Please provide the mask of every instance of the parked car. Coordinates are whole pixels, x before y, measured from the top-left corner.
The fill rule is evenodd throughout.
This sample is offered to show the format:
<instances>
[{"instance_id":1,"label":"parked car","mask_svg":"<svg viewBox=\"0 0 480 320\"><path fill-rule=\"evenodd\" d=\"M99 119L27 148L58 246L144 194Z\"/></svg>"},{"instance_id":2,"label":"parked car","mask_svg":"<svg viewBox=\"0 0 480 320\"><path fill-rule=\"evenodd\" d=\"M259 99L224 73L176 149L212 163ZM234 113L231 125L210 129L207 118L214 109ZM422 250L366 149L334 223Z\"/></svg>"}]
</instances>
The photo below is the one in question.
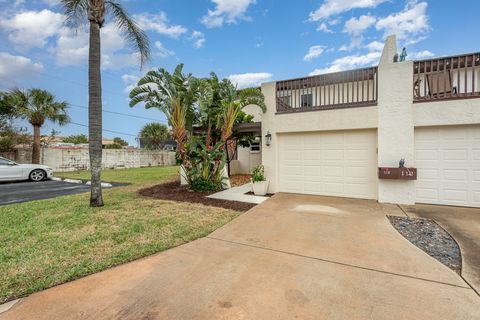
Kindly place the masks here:
<instances>
[{"instance_id":1,"label":"parked car","mask_svg":"<svg viewBox=\"0 0 480 320\"><path fill-rule=\"evenodd\" d=\"M53 176L53 169L49 167L44 165L32 164L19 164L13 161L0 157L0 181L28 180L39 182L45 180Z\"/></svg>"}]
</instances>

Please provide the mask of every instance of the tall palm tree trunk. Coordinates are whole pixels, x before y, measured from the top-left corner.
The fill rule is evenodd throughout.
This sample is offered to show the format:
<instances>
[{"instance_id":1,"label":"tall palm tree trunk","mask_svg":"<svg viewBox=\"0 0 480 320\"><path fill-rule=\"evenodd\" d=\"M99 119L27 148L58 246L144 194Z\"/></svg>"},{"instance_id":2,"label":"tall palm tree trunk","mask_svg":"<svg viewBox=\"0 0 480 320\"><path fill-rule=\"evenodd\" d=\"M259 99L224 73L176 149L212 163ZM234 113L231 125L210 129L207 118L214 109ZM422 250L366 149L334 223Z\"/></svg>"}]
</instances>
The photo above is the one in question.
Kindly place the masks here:
<instances>
[{"instance_id":1,"label":"tall palm tree trunk","mask_svg":"<svg viewBox=\"0 0 480 320\"><path fill-rule=\"evenodd\" d=\"M38 125L33 125L33 133L34 131L33 137L32 156L32 163L35 164L40 164L40 148L41 141L40 130L40 126Z\"/></svg>"},{"instance_id":2,"label":"tall palm tree trunk","mask_svg":"<svg viewBox=\"0 0 480 320\"><path fill-rule=\"evenodd\" d=\"M102 106L101 69L101 51L100 28L99 24L90 20L89 63L88 77L89 87L89 149L91 173L91 188L90 207L97 207L103 206L103 202L101 184L102 147Z\"/></svg>"}]
</instances>

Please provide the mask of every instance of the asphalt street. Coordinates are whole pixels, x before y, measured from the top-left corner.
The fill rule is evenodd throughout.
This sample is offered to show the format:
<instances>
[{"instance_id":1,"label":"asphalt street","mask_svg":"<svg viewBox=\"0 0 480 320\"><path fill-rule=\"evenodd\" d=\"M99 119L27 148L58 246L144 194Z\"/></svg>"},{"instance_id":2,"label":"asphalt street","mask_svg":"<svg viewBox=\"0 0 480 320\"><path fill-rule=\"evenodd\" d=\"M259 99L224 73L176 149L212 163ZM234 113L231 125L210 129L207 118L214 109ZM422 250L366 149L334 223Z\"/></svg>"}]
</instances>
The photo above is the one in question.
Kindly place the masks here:
<instances>
[{"instance_id":1,"label":"asphalt street","mask_svg":"<svg viewBox=\"0 0 480 320\"><path fill-rule=\"evenodd\" d=\"M68 183L63 181L58 181L46 180L48 181L36 182L32 182L28 181L24 182L0 183L0 206L5 205L36 200L54 198L60 196L89 192L90 186L83 184Z\"/></svg>"}]
</instances>

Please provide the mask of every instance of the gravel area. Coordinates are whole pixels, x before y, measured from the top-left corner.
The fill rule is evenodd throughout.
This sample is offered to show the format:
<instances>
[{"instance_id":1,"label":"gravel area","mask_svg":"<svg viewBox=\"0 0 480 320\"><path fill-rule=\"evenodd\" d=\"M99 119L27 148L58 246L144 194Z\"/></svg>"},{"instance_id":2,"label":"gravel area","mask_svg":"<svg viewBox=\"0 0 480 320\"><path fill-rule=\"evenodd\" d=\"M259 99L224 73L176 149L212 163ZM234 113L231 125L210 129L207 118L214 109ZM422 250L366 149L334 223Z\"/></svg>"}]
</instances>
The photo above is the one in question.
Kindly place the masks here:
<instances>
[{"instance_id":1,"label":"gravel area","mask_svg":"<svg viewBox=\"0 0 480 320\"><path fill-rule=\"evenodd\" d=\"M461 255L460 250L456 242L448 233L432 220L417 219L393 216L387 216L390 222L398 232L413 244L443 264L459 274L461 273Z\"/></svg>"},{"instance_id":2,"label":"gravel area","mask_svg":"<svg viewBox=\"0 0 480 320\"><path fill-rule=\"evenodd\" d=\"M179 181L175 181L157 185L149 188L142 189L138 192L143 196L150 197L158 199L169 200L182 202L199 203L210 206L234 210L244 212L255 206L255 204L233 201L208 198L205 197L215 192L195 192L190 190L188 186L181 186Z\"/></svg>"}]
</instances>

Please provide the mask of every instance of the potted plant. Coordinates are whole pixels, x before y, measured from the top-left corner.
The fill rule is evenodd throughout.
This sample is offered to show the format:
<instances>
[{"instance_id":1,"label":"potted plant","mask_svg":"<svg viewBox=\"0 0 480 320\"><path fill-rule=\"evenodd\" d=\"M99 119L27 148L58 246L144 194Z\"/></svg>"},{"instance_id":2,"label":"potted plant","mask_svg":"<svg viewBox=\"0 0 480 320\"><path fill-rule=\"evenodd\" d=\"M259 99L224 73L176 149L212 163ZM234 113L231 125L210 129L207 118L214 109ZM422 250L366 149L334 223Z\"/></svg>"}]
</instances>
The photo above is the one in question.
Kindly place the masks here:
<instances>
[{"instance_id":1,"label":"potted plant","mask_svg":"<svg viewBox=\"0 0 480 320\"><path fill-rule=\"evenodd\" d=\"M255 195L262 196L266 195L268 187L268 182L265 177L264 169L264 165L258 165L251 169L252 175L252 179L251 177L253 191Z\"/></svg>"}]
</instances>

